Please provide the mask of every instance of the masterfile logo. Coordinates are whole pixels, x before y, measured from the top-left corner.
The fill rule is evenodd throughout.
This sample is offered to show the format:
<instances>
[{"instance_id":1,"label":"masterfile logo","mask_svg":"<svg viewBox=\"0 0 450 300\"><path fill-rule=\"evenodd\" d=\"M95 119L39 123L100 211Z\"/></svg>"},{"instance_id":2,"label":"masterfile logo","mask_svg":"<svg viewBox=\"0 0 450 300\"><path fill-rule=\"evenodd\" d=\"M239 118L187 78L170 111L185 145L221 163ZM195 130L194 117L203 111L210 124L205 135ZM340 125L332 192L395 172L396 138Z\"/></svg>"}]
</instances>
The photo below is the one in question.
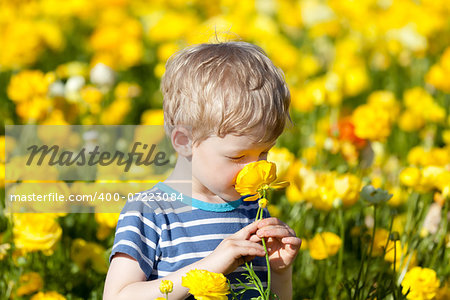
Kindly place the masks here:
<instances>
[{"instance_id":1,"label":"masterfile logo","mask_svg":"<svg viewBox=\"0 0 450 300\"><path fill-rule=\"evenodd\" d=\"M162 126L142 126L122 125L118 126L50 125L8 125L5 132L7 147L5 171L6 205L10 212L120 212L125 202L135 199L136 195L151 188L157 182L164 181L173 169L176 158L176 154Z\"/></svg>"}]
</instances>

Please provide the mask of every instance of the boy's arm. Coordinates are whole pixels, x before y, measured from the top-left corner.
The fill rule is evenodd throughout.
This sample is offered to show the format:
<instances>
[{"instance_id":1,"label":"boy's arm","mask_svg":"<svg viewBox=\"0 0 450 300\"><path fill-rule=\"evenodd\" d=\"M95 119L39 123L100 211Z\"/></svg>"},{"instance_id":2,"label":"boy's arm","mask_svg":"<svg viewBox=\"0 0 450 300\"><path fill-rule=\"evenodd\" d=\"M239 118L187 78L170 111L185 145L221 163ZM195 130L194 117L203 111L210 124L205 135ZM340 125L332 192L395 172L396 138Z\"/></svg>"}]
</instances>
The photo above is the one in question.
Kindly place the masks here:
<instances>
[{"instance_id":1,"label":"boy's arm","mask_svg":"<svg viewBox=\"0 0 450 300\"><path fill-rule=\"evenodd\" d=\"M252 236L251 240L258 241L265 237L268 251L272 277L271 290L278 295L281 300L288 300L292 299L292 266L300 248L301 244L301 239L297 238L295 231L286 224L278 219L271 217L259 221L258 225L258 229L255 236Z\"/></svg>"},{"instance_id":2,"label":"boy's arm","mask_svg":"<svg viewBox=\"0 0 450 300\"><path fill-rule=\"evenodd\" d=\"M218 246L210 255L163 278L146 282L146 276L135 259L128 255L118 252L112 260L108 272L105 283L103 299L107 300L112 299L153 299L163 296L159 290L159 285L162 279L173 281L173 291L170 295L170 299L185 299L188 295L188 290L181 285L181 278L189 271L193 269L201 269L213 272L227 274L231 272L244 262L249 261L256 256L264 257L265 253L264 249L259 243L248 240L257 231L257 223L252 223L229 237L223 240Z\"/></svg>"},{"instance_id":3,"label":"boy's arm","mask_svg":"<svg viewBox=\"0 0 450 300\"><path fill-rule=\"evenodd\" d=\"M288 300L292 299L292 266L281 272L276 272L272 271L271 273L272 279L271 286L272 284L271 290L282 300Z\"/></svg>"},{"instance_id":4,"label":"boy's arm","mask_svg":"<svg viewBox=\"0 0 450 300\"><path fill-rule=\"evenodd\" d=\"M162 279L155 280L150 281L146 281L146 276L135 259L128 255L123 253L117 253L112 260L106 279L103 298L104 300L115 299L153 299L164 296L159 290L159 286ZM171 274L163 279L170 280L174 283L173 291L170 295L170 299L185 299L188 295L188 289L181 286L181 277L193 267L192 265Z\"/></svg>"}]
</instances>

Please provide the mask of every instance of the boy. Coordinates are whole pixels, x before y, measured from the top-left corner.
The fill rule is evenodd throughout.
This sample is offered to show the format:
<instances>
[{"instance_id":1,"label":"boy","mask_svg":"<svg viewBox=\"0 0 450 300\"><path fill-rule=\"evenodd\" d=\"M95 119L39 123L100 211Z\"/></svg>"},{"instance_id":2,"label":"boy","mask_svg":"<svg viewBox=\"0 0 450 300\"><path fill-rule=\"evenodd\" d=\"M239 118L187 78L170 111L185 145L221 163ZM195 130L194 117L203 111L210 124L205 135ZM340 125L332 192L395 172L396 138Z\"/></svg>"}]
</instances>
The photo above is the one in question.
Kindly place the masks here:
<instances>
[{"instance_id":1,"label":"boy","mask_svg":"<svg viewBox=\"0 0 450 300\"><path fill-rule=\"evenodd\" d=\"M245 282L241 265L251 260L255 270L266 286L264 249L261 244L261 238L266 237L272 273L272 290L282 299L292 299L292 265L302 242L287 225L275 218L267 218L258 222L254 222L258 205L257 201L245 202L234 188L236 175L248 163L267 158L267 153L283 130L289 116L290 95L282 74L259 47L243 42L230 42L218 44L203 44L182 50L168 61L161 85L164 101L164 119L166 131L178 156L174 170L167 180L158 184L145 194L151 198L157 193L167 193L176 201L130 202L123 209L117 226L114 246L110 257L111 263L105 283L104 299L154 299L161 296L159 285L162 279L170 280L175 284L169 299L185 299L188 295L188 290L181 285L181 279L190 269L202 269L227 275L233 285L237 278ZM188 186L181 183L187 179L191 180ZM245 294L245 300L255 295Z\"/></svg>"}]
</instances>

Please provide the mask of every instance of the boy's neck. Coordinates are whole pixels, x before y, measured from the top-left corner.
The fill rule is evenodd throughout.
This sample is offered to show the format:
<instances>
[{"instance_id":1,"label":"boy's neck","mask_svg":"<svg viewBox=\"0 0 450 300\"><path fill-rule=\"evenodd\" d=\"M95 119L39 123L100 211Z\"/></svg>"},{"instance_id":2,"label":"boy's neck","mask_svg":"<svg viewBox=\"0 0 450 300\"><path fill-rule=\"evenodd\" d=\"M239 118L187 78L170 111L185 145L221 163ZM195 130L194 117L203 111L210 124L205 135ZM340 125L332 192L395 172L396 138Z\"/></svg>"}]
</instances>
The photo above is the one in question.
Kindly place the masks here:
<instances>
[{"instance_id":1,"label":"boy's neck","mask_svg":"<svg viewBox=\"0 0 450 300\"><path fill-rule=\"evenodd\" d=\"M229 202L216 195L204 187L192 177L192 165L190 161L184 157L180 156L177 160L174 169L167 179L163 182L172 188L177 191L185 195L198 200L210 203L224 203Z\"/></svg>"}]
</instances>

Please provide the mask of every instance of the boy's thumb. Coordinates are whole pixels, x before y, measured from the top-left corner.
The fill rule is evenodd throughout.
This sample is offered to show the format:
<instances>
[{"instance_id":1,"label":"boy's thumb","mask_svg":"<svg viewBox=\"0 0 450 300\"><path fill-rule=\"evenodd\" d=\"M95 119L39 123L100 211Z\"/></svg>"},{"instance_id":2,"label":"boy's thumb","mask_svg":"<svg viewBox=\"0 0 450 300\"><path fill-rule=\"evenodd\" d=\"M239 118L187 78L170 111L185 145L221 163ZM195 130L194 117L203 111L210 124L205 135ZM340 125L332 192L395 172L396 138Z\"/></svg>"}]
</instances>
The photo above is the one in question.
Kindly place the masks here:
<instances>
[{"instance_id":1,"label":"boy's thumb","mask_svg":"<svg viewBox=\"0 0 450 300\"><path fill-rule=\"evenodd\" d=\"M255 221L248 225L243 228L235 233L234 236L235 237L239 239L249 239L251 235L253 235L258 229L258 222L260 221Z\"/></svg>"}]
</instances>

